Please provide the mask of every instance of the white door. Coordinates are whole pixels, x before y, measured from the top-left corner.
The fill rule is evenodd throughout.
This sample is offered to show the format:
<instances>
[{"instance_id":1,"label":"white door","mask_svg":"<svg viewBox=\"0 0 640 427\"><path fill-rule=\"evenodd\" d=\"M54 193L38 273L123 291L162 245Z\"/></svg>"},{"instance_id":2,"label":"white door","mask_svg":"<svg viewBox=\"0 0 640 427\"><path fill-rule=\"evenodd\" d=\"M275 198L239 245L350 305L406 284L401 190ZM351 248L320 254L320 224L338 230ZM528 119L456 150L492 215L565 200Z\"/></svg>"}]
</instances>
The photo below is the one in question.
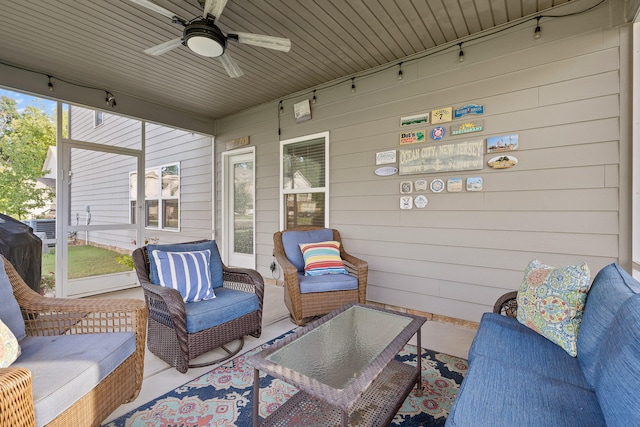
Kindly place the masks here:
<instances>
[{"instance_id":1,"label":"white door","mask_svg":"<svg viewBox=\"0 0 640 427\"><path fill-rule=\"evenodd\" d=\"M255 157L253 148L223 155L224 160L225 194L223 202L224 225L225 233L225 261L229 266L255 269L255 214L254 210L255 204Z\"/></svg>"}]
</instances>

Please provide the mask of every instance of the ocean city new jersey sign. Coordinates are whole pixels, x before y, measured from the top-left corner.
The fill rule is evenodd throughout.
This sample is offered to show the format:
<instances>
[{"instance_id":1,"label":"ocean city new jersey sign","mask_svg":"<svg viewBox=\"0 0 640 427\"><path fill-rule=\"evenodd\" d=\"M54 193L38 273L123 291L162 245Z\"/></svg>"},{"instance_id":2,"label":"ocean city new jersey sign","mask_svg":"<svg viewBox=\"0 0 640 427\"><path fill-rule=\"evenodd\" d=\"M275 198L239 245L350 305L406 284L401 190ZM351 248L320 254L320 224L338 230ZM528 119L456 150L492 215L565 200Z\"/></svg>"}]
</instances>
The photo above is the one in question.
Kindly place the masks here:
<instances>
[{"instance_id":1,"label":"ocean city new jersey sign","mask_svg":"<svg viewBox=\"0 0 640 427\"><path fill-rule=\"evenodd\" d=\"M468 114L472 114L479 115L484 114L484 105L470 104L455 110L454 113L454 119L462 117Z\"/></svg>"},{"instance_id":2,"label":"ocean city new jersey sign","mask_svg":"<svg viewBox=\"0 0 640 427\"><path fill-rule=\"evenodd\" d=\"M484 165L483 157L484 153L484 144L483 140L474 141L456 142L434 146L434 145L413 148L399 149L399 174L404 175L430 173L439 173L453 171L473 170L482 169Z\"/></svg>"}]
</instances>

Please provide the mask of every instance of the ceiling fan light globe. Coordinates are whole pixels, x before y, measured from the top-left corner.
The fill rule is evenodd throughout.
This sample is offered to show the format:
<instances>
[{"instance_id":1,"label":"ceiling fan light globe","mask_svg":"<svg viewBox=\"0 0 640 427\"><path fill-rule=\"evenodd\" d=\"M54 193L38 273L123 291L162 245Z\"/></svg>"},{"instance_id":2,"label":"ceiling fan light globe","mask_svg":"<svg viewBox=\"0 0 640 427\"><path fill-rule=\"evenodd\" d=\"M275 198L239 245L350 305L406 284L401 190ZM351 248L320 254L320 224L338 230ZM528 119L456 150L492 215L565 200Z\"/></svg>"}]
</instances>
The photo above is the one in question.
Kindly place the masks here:
<instances>
[{"instance_id":1,"label":"ceiling fan light globe","mask_svg":"<svg viewBox=\"0 0 640 427\"><path fill-rule=\"evenodd\" d=\"M200 36L193 36L187 40L187 46L194 52L202 56L209 57L217 57L223 54L224 50L223 46L216 41L206 37Z\"/></svg>"},{"instance_id":2,"label":"ceiling fan light globe","mask_svg":"<svg viewBox=\"0 0 640 427\"><path fill-rule=\"evenodd\" d=\"M194 53L207 57L217 57L222 55L225 51L227 42L226 38L213 22L209 22L203 19L187 25L184 30L184 38L186 46L190 48Z\"/></svg>"}]
</instances>

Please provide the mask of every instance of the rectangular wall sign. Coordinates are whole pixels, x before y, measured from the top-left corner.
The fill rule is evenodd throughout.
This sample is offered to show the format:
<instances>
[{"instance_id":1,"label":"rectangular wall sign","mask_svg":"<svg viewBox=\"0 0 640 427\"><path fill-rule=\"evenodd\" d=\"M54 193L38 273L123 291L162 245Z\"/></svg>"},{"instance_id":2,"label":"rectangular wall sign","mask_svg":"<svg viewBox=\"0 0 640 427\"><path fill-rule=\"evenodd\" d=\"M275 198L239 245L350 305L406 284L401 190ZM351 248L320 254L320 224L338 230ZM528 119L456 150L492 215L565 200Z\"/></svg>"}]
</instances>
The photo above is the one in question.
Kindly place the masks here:
<instances>
[{"instance_id":1,"label":"rectangular wall sign","mask_svg":"<svg viewBox=\"0 0 640 427\"><path fill-rule=\"evenodd\" d=\"M451 125L451 135L457 135L462 134L483 131L483 120L475 120L473 121L468 121L455 125Z\"/></svg>"},{"instance_id":2,"label":"rectangular wall sign","mask_svg":"<svg viewBox=\"0 0 640 427\"><path fill-rule=\"evenodd\" d=\"M388 164L397 162L396 161L396 150L392 150L388 151L382 152L377 152L376 155L376 165Z\"/></svg>"},{"instance_id":3,"label":"rectangular wall sign","mask_svg":"<svg viewBox=\"0 0 640 427\"><path fill-rule=\"evenodd\" d=\"M470 104L455 110L454 113L454 118L459 118L465 116L463 115L472 114L479 115L484 114L484 105Z\"/></svg>"},{"instance_id":4,"label":"rectangular wall sign","mask_svg":"<svg viewBox=\"0 0 640 427\"><path fill-rule=\"evenodd\" d=\"M237 138L227 142L226 145L226 150L229 150L237 148L244 146L249 145L250 137L248 136L242 136L244 137Z\"/></svg>"},{"instance_id":5,"label":"rectangular wall sign","mask_svg":"<svg viewBox=\"0 0 640 427\"><path fill-rule=\"evenodd\" d=\"M436 109L431 112L431 118L432 124L436 124L448 122L452 121L452 107L448 107L446 108Z\"/></svg>"},{"instance_id":6,"label":"rectangular wall sign","mask_svg":"<svg viewBox=\"0 0 640 427\"><path fill-rule=\"evenodd\" d=\"M403 149L399 150L399 174L402 175L456 171L483 169L484 140L479 141L457 142L446 144Z\"/></svg>"},{"instance_id":7,"label":"rectangular wall sign","mask_svg":"<svg viewBox=\"0 0 640 427\"><path fill-rule=\"evenodd\" d=\"M404 132L400 133L400 144L403 145L410 144L421 143L426 141L426 130L418 130L420 131Z\"/></svg>"},{"instance_id":8,"label":"rectangular wall sign","mask_svg":"<svg viewBox=\"0 0 640 427\"><path fill-rule=\"evenodd\" d=\"M400 122L401 122L401 126L408 126L425 123L429 123L429 114L428 112L426 113L403 117L401 117Z\"/></svg>"}]
</instances>

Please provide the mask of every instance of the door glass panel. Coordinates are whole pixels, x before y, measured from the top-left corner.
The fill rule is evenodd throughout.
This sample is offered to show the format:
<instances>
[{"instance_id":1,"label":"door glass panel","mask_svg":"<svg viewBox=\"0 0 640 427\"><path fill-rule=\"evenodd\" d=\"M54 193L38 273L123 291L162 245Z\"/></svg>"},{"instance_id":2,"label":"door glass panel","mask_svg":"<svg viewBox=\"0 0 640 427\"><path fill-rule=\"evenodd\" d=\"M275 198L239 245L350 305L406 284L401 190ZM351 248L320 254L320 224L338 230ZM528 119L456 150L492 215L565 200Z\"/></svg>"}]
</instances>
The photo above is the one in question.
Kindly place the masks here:
<instances>
[{"instance_id":1,"label":"door glass panel","mask_svg":"<svg viewBox=\"0 0 640 427\"><path fill-rule=\"evenodd\" d=\"M234 235L233 239L234 245L234 252L245 254L253 254L253 234L254 208L253 204L254 194L253 162L240 162L233 165L234 198L233 201L233 221Z\"/></svg>"}]
</instances>

